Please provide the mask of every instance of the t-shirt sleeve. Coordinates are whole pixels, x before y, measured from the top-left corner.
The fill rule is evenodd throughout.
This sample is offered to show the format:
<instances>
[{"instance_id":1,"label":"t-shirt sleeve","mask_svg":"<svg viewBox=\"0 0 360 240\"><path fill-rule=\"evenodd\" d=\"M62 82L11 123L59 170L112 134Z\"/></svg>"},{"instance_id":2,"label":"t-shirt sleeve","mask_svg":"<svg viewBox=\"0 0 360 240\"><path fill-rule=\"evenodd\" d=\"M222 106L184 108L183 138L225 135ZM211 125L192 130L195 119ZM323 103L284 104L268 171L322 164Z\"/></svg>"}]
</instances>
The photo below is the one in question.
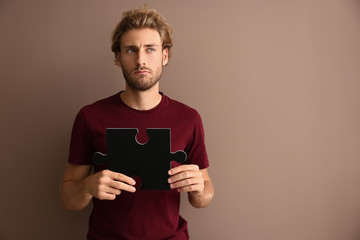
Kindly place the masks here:
<instances>
[{"instance_id":1,"label":"t-shirt sleeve","mask_svg":"<svg viewBox=\"0 0 360 240\"><path fill-rule=\"evenodd\" d=\"M185 151L187 154L187 159L186 163L191 164L197 164L201 170L209 167L209 163L205 145L205 138L203 126L202 121L200 116L196 111L196 115L194 119L194 123L193 135L191 140Z\"/></svg>"},{"instance_id":2,"label":"t-shirt sleeve","mask_svg":"<svg viewBox=\"0 0 360 240\"><path fill-rule=\"evenodd\" d=\"M84 108L82 108L77 115L74 122L72 130L70 145L68 160L69 163L76 164L87 165L92 164L91 157L94 152L94 150L92 146L91 135L90 131L87 124L84 112Z\"/></svg>"}]
</instances>

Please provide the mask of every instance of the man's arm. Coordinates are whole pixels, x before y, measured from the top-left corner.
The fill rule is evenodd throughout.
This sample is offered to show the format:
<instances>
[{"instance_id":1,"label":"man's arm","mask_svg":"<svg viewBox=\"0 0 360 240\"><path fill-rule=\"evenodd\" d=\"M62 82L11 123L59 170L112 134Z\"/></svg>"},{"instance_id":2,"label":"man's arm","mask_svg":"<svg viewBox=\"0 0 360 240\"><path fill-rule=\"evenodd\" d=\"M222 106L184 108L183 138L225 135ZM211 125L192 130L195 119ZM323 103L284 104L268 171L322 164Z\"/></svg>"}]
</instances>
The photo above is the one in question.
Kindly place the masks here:
<instances>
[{"instance_id":1,"label":"man's arm","mask_svg":"<svg viewBox=\"0 0 360 240\"><path fill-rule=\"evenodd\" d=\"M97 174L91 174L91 165L78 165L69 163L66 168L65 173L60 188L60 199L65 208L72 210L80 210L86 207L90 202L93 196L100 199L112 200L123 191L133 192L137 189L131 185L135 185L135 181L131 178L125 175L108 170L104 170L96 173Z\"/></svg>"},{"instance_id":2,"label":"man's arm","mask_svg":"<svg viewBox=\"0 0 360 240\"><path fill-rule=\"evenodd\" d=\"M173 168L169 171L170 178L169 179L170 186L172 189L176 189L180 192L188 192L188 197L189 201L192 206L197 208L201 208L205 207L209 205L213 197L214 193L214 189L210 178L207 169L201 169L201 171L197 165L180 165L180 166Z\"/></svg>"}]
</instances>

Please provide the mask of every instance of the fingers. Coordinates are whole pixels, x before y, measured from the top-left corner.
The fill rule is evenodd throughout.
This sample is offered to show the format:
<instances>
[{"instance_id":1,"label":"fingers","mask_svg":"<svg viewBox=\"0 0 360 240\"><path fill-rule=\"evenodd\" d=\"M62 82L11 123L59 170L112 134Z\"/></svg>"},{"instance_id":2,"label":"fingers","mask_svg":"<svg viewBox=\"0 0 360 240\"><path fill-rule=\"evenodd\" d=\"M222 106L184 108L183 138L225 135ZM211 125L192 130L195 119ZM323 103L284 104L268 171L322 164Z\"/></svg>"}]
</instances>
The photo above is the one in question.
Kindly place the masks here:
<instances>
[{"instance_id":1,"label":"fingers","mask_svg":"<svg viewBox=\"0 0 360 240\"><path fill-rule=\"evenodd\" d=\"M189 180L190 182L188 183L192 183L191 182L190 180L193 178L198 178L202 179L202 175L201 171L197 170L186 170L188 171L184 171L177 173L173 174L169 179L169 183L178 182L176 181L185 180Z\"/></svg>"},{"instance_id":2,"label":"fingers","mask_svg":"<svg viewBox=\"0 0 360 240\"><path fill-rule=\"evenodd\" d=\"M107 179L105 176L104 180L105 180L104 184L115 189L131 192L135 192L136 191L135 187L132 186L136 184L136 183L134 179L123 174L115 172L108 170L105 170L104 169L103 174L108 177Z\"/></svg>"},{"instance_id":3,"label":"fingers","mask_svg":"<svg viewBox=\"0 0 360 240\"><path fill-rule=\"evenodd\" d=\"M107 200L113 200L116 196L121 194L121 191L134 192L137 190L133 185L135 185L135 180L123 174L115 172L108 170L104 170L92 175L90 178L88 185L89 193L93 196L102 200L106 199Z\"/></svg>"},{"instance_id":4,"label":"fingers","mask_svg":"<svg viewBox=\"0 0 360 240\"><path fill-rule=\"evenodd\" d=\"M110 180L108 183L109 187L111 187L115 189L131 192L135 192L136 190L136 188L135 187L120 181L114 180Z\"/></svg>"},{"instance_id":5,"label":"fingers","mask_svg":"<svg viewBox=\"0 0 360 240\"><path fill-rule=\"evenodd\" d=\"M119 196L121 192L121 190L106 186L107 185L99 185L98 188L97 196L94 196L102 200L114 200L118 194Z\"/></svg>"},{"instance_id":6,"label":"fingers","mask_svg":"<svg viewBox=\"0 0 360 240\"><path fill-rule=\"evenodd\" d=\"M174 175L181 172L188 171L199 171L199 166L197 165L191 164L187 164L185 165L181 165L177 167L170 169L168 173L170 175Z\"/></svg>"},{"instance_id":7,"label":"fingers","mask_svg":"<svg viewBox=\"0 0 360 240\"><path fill-rule=\"evenodd\" d=\"M135 185L136 183L134 179L123 174L115 172L108 170L104 170L105 174L107 175L114 180L120 181L126 183L130 185Z\"/></svg>"},{"instance_id":8,"label":"fingers","mask_svg":"<svg viewBox=\"0 0 360 240\"><path fill-rule=\"evenodd\" d=\"M170 186L172 189L176 189L180 192L202 192L204 188L204 181L200 178L189 178L191 179L187 179L183 180L170 184Z\"/></svg>"},{"instance_id":9,"label":"fingers","mask_svg":"<svg viewBox=\"0 0 360 240\"><path fill-rule=\"evenodd\" d=\"M204 189L204 179L202 175L202 173L197 165L182 165L172 169L169 171L169 175L171 176L168 180L172 189L176 189L180 192L193 192L197 194L200 194Z\"/></svg>"}]
</instances>

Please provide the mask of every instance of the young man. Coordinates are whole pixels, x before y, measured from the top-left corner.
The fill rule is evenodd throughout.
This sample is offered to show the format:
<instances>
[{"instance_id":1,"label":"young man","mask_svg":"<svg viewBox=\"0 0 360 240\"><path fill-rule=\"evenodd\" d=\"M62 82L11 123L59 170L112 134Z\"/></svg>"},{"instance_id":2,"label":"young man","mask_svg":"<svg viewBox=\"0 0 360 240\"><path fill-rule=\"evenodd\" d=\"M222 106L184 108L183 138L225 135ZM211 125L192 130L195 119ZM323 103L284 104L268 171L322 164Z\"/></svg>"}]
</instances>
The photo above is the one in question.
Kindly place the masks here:
<instances>
[{"instance_id":1,"label":"young man","mask_svg":"<svg viewBox=\"0 0 360 240\"><path fill-rule=\"evenodd\" d=\"M193 109L168 97L159 91L159 80L162 74L163 67L168 63L172 47L171 28L164 18L154 10L145 8L125 12L121 21L114 31L112 41L112 50L115 54L115 64L122 68L126 84L125 90L82 108L77 115L73 126L68 163L60 189L60 196L63 204L66 208L76 210L84 208L93 200L93 208L90 218L87 239L188 239L187 222L179 216L180 192L187 192L189 201L196 208L206 207L210 202L214 193L213 187L207 171L208 161L204 141L204 134L201 119L198 113ZM92 168L91 157L94 152L101 152L106 153L106 128L139 128L139 133L136 139L141 142L146 142L145 129L150 128L171 128L171 147L175 150L184 150L187 155L187 161L182 165L177 164L169 172L169 183L171 190L140 190L138 177L131 177L96 166L92 174Z\"/></svg>"}]
</instances>

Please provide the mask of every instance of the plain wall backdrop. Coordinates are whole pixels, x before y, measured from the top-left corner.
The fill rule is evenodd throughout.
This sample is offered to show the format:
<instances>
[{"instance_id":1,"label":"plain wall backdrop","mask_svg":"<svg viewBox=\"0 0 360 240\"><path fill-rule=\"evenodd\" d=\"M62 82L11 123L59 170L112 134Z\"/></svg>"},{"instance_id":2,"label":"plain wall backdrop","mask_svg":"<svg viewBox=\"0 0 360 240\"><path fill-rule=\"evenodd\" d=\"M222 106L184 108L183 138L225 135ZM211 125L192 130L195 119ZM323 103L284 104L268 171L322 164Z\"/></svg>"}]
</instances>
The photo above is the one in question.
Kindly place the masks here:
<instances>
[{"instance_id":1,"label":"plain wall backdrop","mask_svg":"<svg viewBox=\"0 0 360 240\"><path fill-rule=\"evenodd\" d=\"M165 16L174 28L174 53L160 81L160 88L165 94L197 109L203 118L210 165L209 172L215 188L215 198L207 209L193 209L183 194L181 213L189 222L191 239L292 240L360 240L360 2L356 0L310 0L306 1L284 0L163 1L145 1ZM0 108L1 112L0 239L8 240L33 239L85 239L90 208L83 211L69 211L62 208L58 196L58 187L66 165L71 129L76 114L82 106L111 95L125 87L121 70L113 64L113 55L110 49L111 32L120 19L123 11L142 6L144 1L97 0L59 1L0 0Z\"/></svg>"}]
</instances>

